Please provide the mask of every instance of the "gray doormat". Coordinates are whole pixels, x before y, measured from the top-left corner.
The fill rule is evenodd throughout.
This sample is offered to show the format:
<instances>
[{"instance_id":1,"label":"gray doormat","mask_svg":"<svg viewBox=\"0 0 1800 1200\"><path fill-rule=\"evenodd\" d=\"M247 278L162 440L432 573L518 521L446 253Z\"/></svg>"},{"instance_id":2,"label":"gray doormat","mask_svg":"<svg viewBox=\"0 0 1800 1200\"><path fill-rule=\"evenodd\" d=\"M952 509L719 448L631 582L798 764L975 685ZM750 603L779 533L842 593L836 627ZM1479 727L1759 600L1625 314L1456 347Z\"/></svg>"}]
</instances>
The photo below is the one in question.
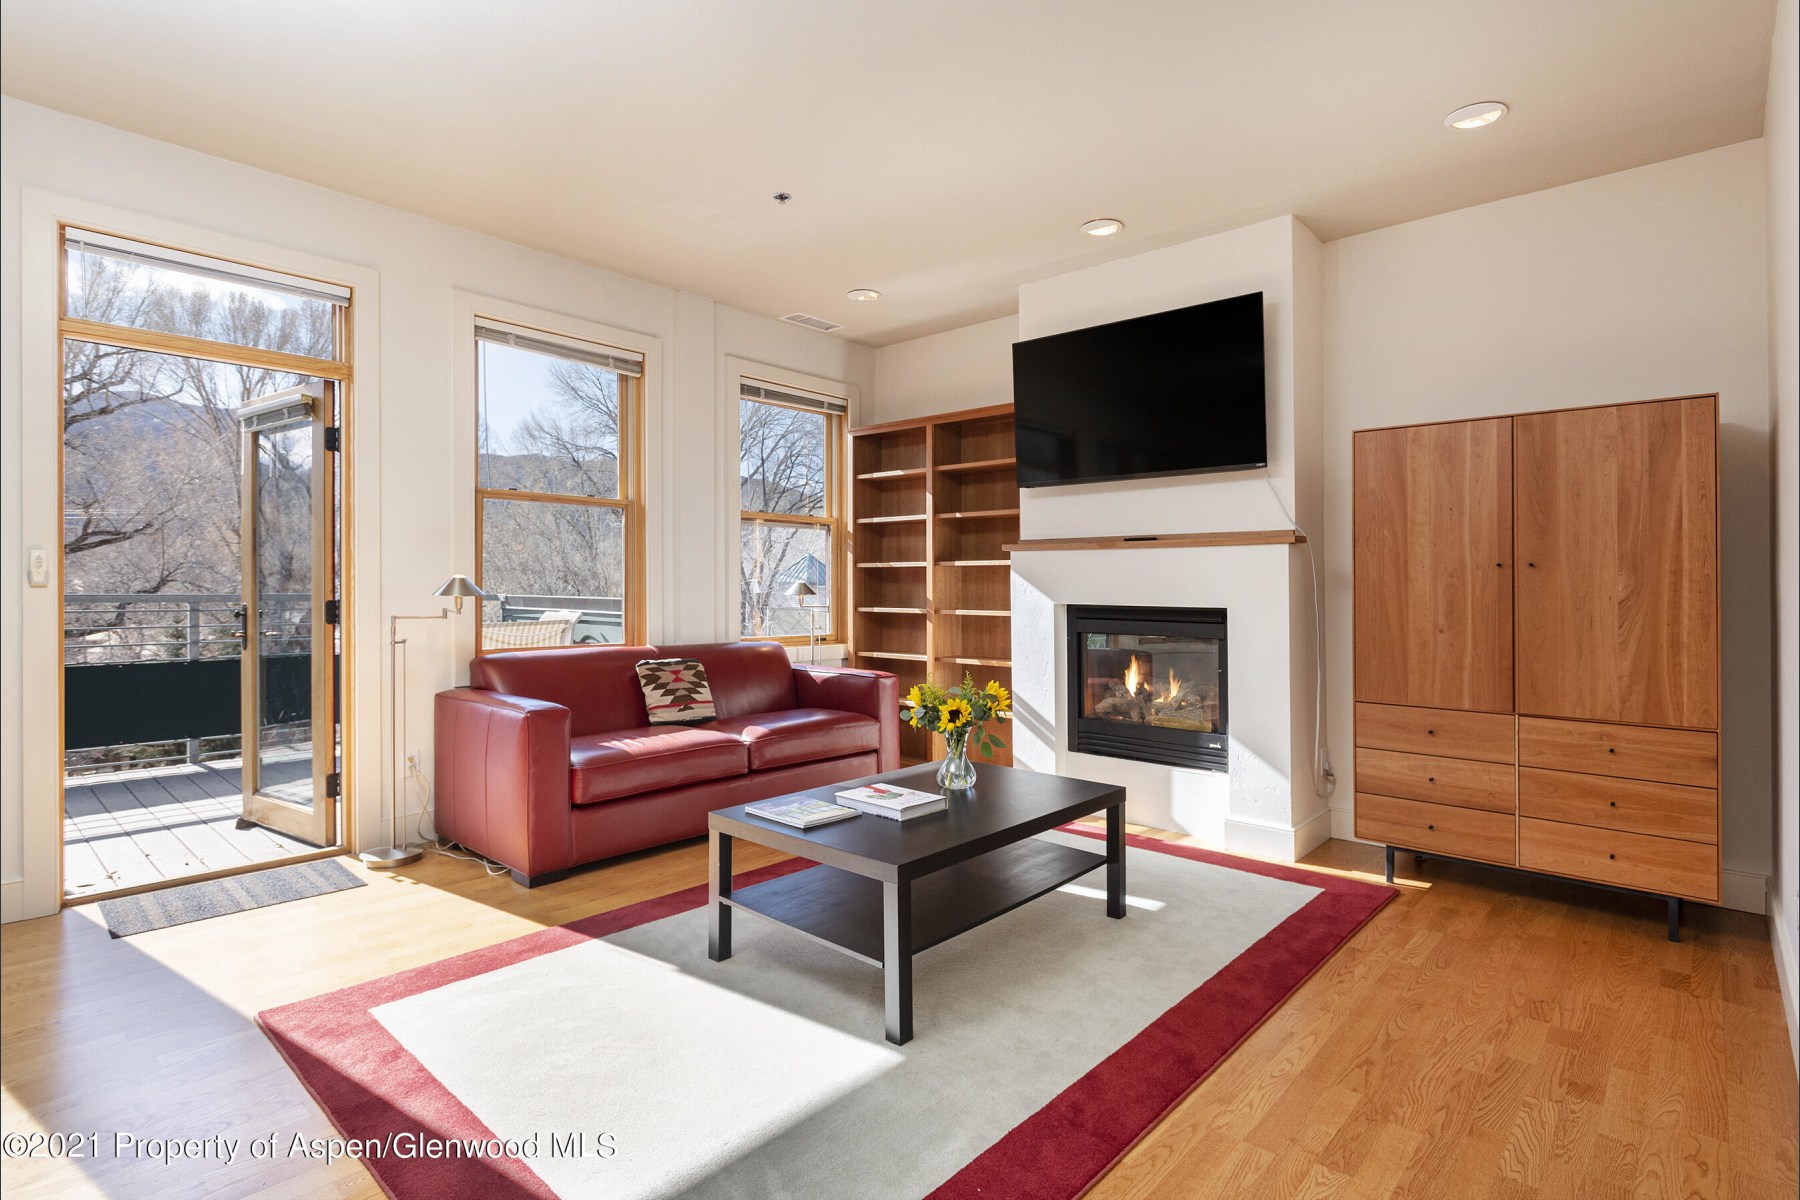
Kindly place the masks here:
<instances>
[{"instance_id":1,"label":"gray doormat","mask_svg":"<svg viewBox=\"0 0 1800 1200\"><path fill-rule=\"evenodd\" d=\"M367 885L365 881L336 859L324 859L169 888L99 902L99 908L114 939L153 930Z\"/></svg>"}]
</instances>

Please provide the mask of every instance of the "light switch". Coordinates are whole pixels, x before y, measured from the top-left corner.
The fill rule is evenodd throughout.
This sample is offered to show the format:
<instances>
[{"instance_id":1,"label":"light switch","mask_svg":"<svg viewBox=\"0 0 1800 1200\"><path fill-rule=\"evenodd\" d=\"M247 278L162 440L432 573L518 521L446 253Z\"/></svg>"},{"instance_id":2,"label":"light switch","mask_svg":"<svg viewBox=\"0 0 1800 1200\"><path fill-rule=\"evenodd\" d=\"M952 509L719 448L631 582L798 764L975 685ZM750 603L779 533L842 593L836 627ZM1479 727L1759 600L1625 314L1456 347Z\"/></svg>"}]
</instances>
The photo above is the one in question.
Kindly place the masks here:
<instances>
[{"instance_id":1,"label":"light switch","mask_svg":"<svg viewBox=\"0 0 1800 1200\"><path fill-rule=\"evenodd\" d=\"M33 547L28 550L28 584L33 587L44 587L48 585L49 575L48 553L41 547Z\"/></svg>"}]
</instances>

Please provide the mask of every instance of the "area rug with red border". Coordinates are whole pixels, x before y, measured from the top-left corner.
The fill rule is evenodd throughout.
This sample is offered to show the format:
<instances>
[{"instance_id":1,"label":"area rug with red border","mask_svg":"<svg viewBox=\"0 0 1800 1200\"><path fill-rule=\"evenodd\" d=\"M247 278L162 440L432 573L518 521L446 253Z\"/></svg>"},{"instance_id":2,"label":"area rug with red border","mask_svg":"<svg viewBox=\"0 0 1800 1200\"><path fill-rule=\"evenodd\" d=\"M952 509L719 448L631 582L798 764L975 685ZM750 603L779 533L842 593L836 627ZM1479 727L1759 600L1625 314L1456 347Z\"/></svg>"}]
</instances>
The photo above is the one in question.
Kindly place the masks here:
<instances>
[{"instance_id":1,"label":"area rug with red border","mask_svg":"<svg viewBox=\"0 0 1800 1200\"><path fill-rule=\"evenodd\" d=\"M694 887L259 1014L263 1029L386 1192L399 1200L446 1196L599 1198L811 1196L1044 1200L1079 1196L1395 895L1393 888L1134 836L1129 839L1127 917L1105 918L1104 873L1098 871L919 956L914 970L915 1038L899 1048L884 1041L881 972L785 928L740 915L729 961L707 960L706 888ZM824 869L795 859L738 876L738 888L799 870ZM1082 844L1096 832L1072 826L1046 837Z\"/></svg>"}]
</instances>

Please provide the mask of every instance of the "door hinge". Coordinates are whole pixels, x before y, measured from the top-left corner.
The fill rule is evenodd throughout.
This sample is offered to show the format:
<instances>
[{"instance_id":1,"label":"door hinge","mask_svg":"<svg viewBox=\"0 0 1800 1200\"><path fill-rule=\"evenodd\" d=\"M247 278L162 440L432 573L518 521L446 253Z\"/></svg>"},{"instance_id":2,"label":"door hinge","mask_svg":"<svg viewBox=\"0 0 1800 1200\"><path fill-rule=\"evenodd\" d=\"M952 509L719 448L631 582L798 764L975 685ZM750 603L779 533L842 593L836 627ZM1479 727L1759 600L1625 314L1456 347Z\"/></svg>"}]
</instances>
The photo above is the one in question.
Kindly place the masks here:
<instances>
[{"instance_id":1,"label":"door hinge","mask_svg":"<svg viewBox=\"0 0 1800 1200\"><path fill-rule=\"evenodd\" d=\"M329 625L336 625L340 623L340 601L334 598L325 601L324 610L324 622Z\"/></svg>"},{"instance_id":2,"label":"door hinge","mask_svg":"<svg viewBox=\"0 0 1800 1200\"><path fill-rule=\"evenodd\" d=\"M327 798L338 798L341 793L341 776L339 772L334 771L327 774L325 778L325 790Z\"/></svg>"},{"instance_id":3,"label":"door hinge","mask_svg":"<svg viewBox=\"0 0 1800 1200\"><path fill-rule=\"evenodd\" d=\"M329 452L337 452L341 450L341 434L340 427L334 425L325 427L324 432L324 447Z\"/></svg>"}]
</instances>

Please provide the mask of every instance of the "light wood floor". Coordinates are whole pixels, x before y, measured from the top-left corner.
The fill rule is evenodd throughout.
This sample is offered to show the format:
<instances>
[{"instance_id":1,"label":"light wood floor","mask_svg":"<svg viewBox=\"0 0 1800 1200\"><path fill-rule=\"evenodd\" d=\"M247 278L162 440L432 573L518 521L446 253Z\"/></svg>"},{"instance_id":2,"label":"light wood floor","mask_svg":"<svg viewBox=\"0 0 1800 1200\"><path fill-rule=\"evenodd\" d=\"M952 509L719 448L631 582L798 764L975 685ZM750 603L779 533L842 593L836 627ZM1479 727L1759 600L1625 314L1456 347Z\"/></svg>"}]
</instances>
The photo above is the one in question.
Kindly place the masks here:
<instances>
[{"instance_id":1,"label":"light wood floor","mask_svg":"<svg viewBox=\"0 0 1800 1200\"><path fill-rule=\"evenodd\" d=\"M1095 1200L1155 1197L1596 1197L1795 1197L1796 1083L1764 921L1744 914L1696 908L1682 945L1664 941L1661 908L1650 901L1432 863L1095 1187ZM527 893L468 864L436 857L353 890L112 942L91 905L0 932L4 1131L118 1131L148 1136L330 1136L328 1123L251 1021L256 1011L703 881L706 850L693 842L579 874L565 883ZM105 1158L89 1162L7 1161L6 1196L379 1197L361 1165L266 1162L157 1164ZM1375 850L1333 841L1308 860L1315 866L1376 876ZM774 857L743 844L741 870Z\"/></svg>"}]
</instances>

